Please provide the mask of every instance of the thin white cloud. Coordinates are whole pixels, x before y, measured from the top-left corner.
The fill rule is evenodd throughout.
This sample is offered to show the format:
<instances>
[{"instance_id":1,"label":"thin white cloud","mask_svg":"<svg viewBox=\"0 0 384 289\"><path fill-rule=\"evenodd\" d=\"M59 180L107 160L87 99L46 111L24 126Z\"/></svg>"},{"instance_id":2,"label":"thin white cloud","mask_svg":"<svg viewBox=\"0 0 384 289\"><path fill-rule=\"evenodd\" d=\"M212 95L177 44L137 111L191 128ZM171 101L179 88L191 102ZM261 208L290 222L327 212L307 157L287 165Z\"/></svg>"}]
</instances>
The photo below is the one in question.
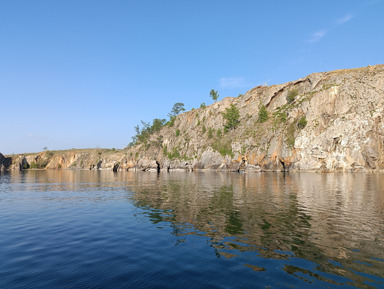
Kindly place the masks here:
<instances>
[{"instance_id":1,"label":"thin white cloud","mask_svg":"<svg viewBox=\"0 0 384 289\"><path fill-rule=\"evenodd\" d=\"M320 30L312 34L308 40L308 42L314 43L319 41L326 35L327 31L325 30Z\"/></svg>"},{"instance_id":2,"label":"thin white cloud","mask_svg":"<svg viewBox=\"0 0 384 289\"><path fill-rule=\"evenodd\" d=\"M341 18L336 21L336 24L341 25L346 23L350 21L353 17L353 15L352 14L348 14Z\"/></svg>"},{"instance_id":3,"label":"thin white cloud","mask_svg":"<svg viewBox=\"0 0 384 289\"><path fill-rule=\"evenodd\" d=\"M225 77L227 78L222 78L219 80L219 84L221 88L239 88L246 87L247 85L245 79L242 77Z\"/></svg>"}]
</instances>

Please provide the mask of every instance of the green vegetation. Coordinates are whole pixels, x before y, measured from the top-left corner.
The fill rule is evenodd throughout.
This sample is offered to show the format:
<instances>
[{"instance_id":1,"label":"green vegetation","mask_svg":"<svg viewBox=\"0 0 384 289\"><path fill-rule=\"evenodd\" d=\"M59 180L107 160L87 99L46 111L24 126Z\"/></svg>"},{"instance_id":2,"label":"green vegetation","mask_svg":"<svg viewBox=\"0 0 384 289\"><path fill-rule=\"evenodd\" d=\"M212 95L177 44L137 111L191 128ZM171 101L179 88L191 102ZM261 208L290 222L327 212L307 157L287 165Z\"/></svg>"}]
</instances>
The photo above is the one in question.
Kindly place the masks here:
<instances>
[{"instance_id":1,"label":"green vegetation","mask_svg":"<svg viewBox=\"0 0 384 289\"><path fill-rule=\"evenodd\" d=\"M286 99L288 103L292 103L295 99L298 94L298 89L292 89L294 90L289 90L287 95Z\"/></svg>"},{"instance_id":2,"label":"green vegetation","mask_svg":"<svg viewBox=\"0 0 384 289\"><path fill-rule=\"evenodd\" d=\"M256 123L253 122L256 117L249 114L242 116L241 121L245 120L250 127L253 123L256 126L247 131L247 135L255 137L255 146L260 146L263 136L265 135L264 130L268 129L266 125L261 125L271 119L270 123L273 124L273 129L278 129L280 134L285 132L284 140L288 146L294 147L295 141L295 137L300 129L306 128L307 122L305 115L294 120L290 116L289 112L293 109L297 108L302 102L309 100L313 93L305 93L298 97L299 93L298 89L290 89L286 95L287 103L269 112L266 106L260 103ZM167 123L165 119L154 119L151 124L141 120L141 125L135 127L136 134L132 143L134 145L141 144L140 155L155 143L157 148L162 149L164 156L171 160L187 158L180 147L185 147L188 152L188 141L181 139L179 145L172 144L171 148L162 145L159 131L166 125L170 127L176 126L175 130L165 129L177 137L180 137L183 132L183 137L188 137L188 133L183 131L178 121L175 123L178 114L186 110L183 103L176 103L169 114L169 119ZM240 112L234 103L227 107L222 114L224 123L224 126L218 129L207 126L206 118L210 118L212 114L212 109L205 113L206 103L202 102L200 106L200 110L191 113L192 121L196 124L195 129L197 133L207 134L208 141L204 146L206 147L210 145L214 150L225 156L234 156L231 145L232 141L231 136L235 137L235 133L231 133L240 126ZM210 92L210 97L216 102L220 95L213 88ZM230 132L230 136L223 137L223 134ZM238 98L244 95L239 93ZM198 113L202 113L201 119ZM201 124L201 130L197 129ZM245 147L242 147L242 151L245 151ZM187 122L191 121L190 117Z\"/></svg>"},{"instance_id":3,"label":"green vegetation","mask_svg":"<svg viewBox=\"0 0 384 289\"><path fill-rule=\"evenodd\" d=\"M174 147L171 152L168 152L168 150L166 144L163 148L163 155L167 157L167 158L171 160L178 159L182 158L180 159L188 160L188 159L184 154L183 156L180 154L179 149L178 147Z\"/></svg>"},{"instance_id":4,"label":"green vegetation","mask_svg":"<svg viewBox=\"0 0 384 289\"><path fill-rule=\"evenodd\" d=\"M285 140L287 144L291 147L293 147L295 143L295 138L296 128L302 129L307 125L307 121L305 116L302 116L298 121L296 118L296 120L289 124L286 130L286 138Z\"/></svg>"},{"instance_id":5,"label":"green vegetation","mask_svg":"<svg viewBox=\"0 0 384 289\"><path fill-rule=\"evenodd\" d=\"M234 153L232 152L232 148L230 140L229 142L220 142L220 141L212 144L212 148L217 151L223 156L230 155L228 156L234 157Z\"/></svg>"},{"instance_id":6,"label":"green vegetation","mask_svg":"<svg viewBox=\"0 0 384 289\"><path fill-rule=\"evenodd\" d=\"M307 121L305 116L302 116L299 120L297 124L297 126L301 129L305 128L306 124L307 126Z\"/></svg>"},{"instance_id":7,"label":"green vegetation","mask_svg":"<svg viewBox=\"0 0 384 289\"><path fill-rule=\"evenodd\" d=\"M44 167L48 164L44 162L45 163L39 162L31 162L30 166L28 167L31 169L41 169L46 168Z\"/></svg>"},{"instance_id":8,"label":"green vegetation","mask_svg":"<svg viewBox=\"0 0 384 289\"><path fill-rule=\"evenodd\" d=\"M170 119L167 124L170 128L171 127L173 126L176 119L176 116L180 113L184 111L185 111L184 104L182 103L175 103L171 111L168 115Z\"/></svg>"},{"instance_id":9,"label":"green vegetation","mask_svg":"<svg viewBox=\"0 0 384 289\"><path fill-rule=\"evenodd\" d=\"M185 111L184 104L182 103L175 103L171 111L168 115L170 118L174 116L176 116L180 113L184 111Z\"/></svg>"},{"instance_id":10,"label":"green vegetation","mask_svg":"<svg viewBox=\"0 0 384 289\"><path fill-rule=\"evenodd\" d=\"M236 106L232 104L231 104L229 108L226 108L226 112L222 114L224 115L223 116L226 121L225 128L228 130L235 129L239 124L240 123L239 118L240 116L238 108L236 108Z\"/></svg>"},{"instance_id":11,"label":"green vegetation","mask_svg":"<svg viewBox=\"0 0 384 289\"><path fill-rule=\"evenodd\" d=\"M168 122L164 119L154 119L152 123L141 121L142 127L138 126L140 125L135 126L136 135L132 137L132 142L128 146L128 148L138 144L145 144L146 148L148 148L150 144L148 143L150 136L160 131L164 126L164 125L168 125L169 127L173 127L177 115L185 110L183 103L175 103L171 111L168 115L170 118ZM155 144L159 144L159 138L156 142L152 142Z\"/></svg>"},{"instance_id":12,"label":"green vegetation","mask_svg":"<svg viewBox=\"0 0 384 289\"><path fill-rule=\"evenodd\" d=\"M287 122L288 116L287 112L283 111L275 111L273 114L273 128L271 129L276 130L278 127L279 129L280 124L285 124Z\"/></svg>"},{"instance_id":13,"label":"green vegetation","mask_svg":"<svg viewBox=\"0 0 384 289\"><path fill-rule=\"evenodd\" d=\"M209 128L208 133L208 138L213 138L213 135L215 130L213 128Z\"/></svg>"},{"instance_id":14,"label":"green vegetation","mask_svg":"<svg viewBox=\"0 0 384 289\"><path fill-rule=\"evenodd\" d=\"M179 150L175 147L176 148L173 148L171 152L167 153L167 157L171 160L175 159L180 158L180 154Z\"/></svg>"},{"instance_id":15,"label":"green vegetation","mask_svg":"<svg viewBox=\"0 0 384 289\"><path fill-rule=\"evenodd\" d=\"M170 128L171 127L173 126L176 119L176 116L180 113L184 111L185 111L184 104L182 103L175 103L171 111L168 115L170 119L167 124Z\"/></svg>"},{"instance_id":16,"label":"green vegetation","mask_svg":"<svg viewBox=\"0 0 384 289\"><path fill-rule=\"evenodd\" d=\"M323 90L327 90L333 87L338 86L339 86L338 84L334 83L329 83L327 84L323 84L321 90L321 91Z\"/></svg>"},{"instance_id":17,"label":"green vegetation","mask_svg":"<svg viewBox=\"0 0 384 289\"><path fill-rule=\"evenodd\" d=\"M37 169L38 168L36 163L35 162L31 162L31 164L29 166L30 169Z\"/></svg>"},{"instance_id":18,"label":"green vegetation","mask_svg":"<svg viewBox=\"0 0 384 289\"><path fill-rule=\"evenodd\" d=\"M285 123L287 119L288 115L286 112L274 112L273 114L274 120L275 118L276 123Z\"/></svg>"},{"instance_id":19,"label":"green vegetation","mask_svg":"<svg viewBox=\"0 0 384 289\"><path fill-rule=\"evenodd\" d=\"M169 127L173 127L174 123L176 119L176 116L171 116L169 122L168 120L167 124Z\"/></svg>"},{"instance_id":20,"label":"green vegetation","mask_svg":"<svg viewBox=\"0 0 384 289\"><path fill-rule=\"evenodd\" d=\"M214 101L215 103L219 97L218 91L216 91L213 89L212 88L210 92L210 96Z\"/></svg>"},{"instance_id":21,"label":"green vegetation","mask_svg":"<svg viewBox=\"0 0 384 289\"><path fill-rule=\"evenodd\" d=\"M142 143L146 144L148 141L151 135L161 130L161 128L165 125L166 121L165 119L154 119L152 123L152 125L148 122L141 121L142 125L141 129L139 125L135 126L136 135L132 138L132 143L128 146L130 146Z\"/></svg>"},{"instance_id":22,"label":"green vegetation","mask_svg":"<svg viewBox=\"0 0 384 289\"><path fill-rule=\"evenodd\" d=\"M293 122L288 125L286 135L286 142L290 147L294 147L295 141L295 122Z\"/></svg>"},{"instance_id":23,"label":"green vegetation","mask_svg":"<svg viewBox=\"0 0 384 289\"><path fill-rule=\"evenodd\" d=\"M265 105L261 105L259 110L258 117L258 121L259 123L263 123L267 121L269 117L268 112Z\"/></svg>"},{"instance_id":24,"label":"green vegetation","mask_svg":"<svg viewBox=\"0 0 384 289\"><path fill-rule=\"evenodd\" d=\"M204 124L202 127L202 133L204 134L206 131L206 126Z\"/></svg>"}]
</instances>

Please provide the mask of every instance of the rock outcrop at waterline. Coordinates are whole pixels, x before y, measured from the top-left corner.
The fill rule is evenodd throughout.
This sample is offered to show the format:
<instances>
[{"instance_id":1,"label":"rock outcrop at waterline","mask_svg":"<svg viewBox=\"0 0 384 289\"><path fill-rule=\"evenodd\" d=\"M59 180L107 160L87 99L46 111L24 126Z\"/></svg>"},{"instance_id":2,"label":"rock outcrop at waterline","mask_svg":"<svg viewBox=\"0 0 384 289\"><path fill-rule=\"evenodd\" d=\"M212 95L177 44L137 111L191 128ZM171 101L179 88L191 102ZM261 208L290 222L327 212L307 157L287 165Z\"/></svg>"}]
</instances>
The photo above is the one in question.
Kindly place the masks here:
<instances>
[{"instance_id":1,"label":"rock outcrop at waterline","mask_svg":"<svg viewBox=\"0 0 384 289\"><path fill-rule=\"evenodd\" d=\"M26 156L16 156L11 167L17 168L30 166L34 167L124 170L166 170L181 169L186 170L209 169L232 171L246 170L250 171L269 170L275 171L288 170L305 170L329 172L336 171L376 171L384 169L384 64L367 67L312 74L304 78L284 84L268 86L258 86L238 97L228 97L211 105L183 113L177 116L172 126L167 125L141 143L122 151L95 150L59 152L55 153L47 152ZM225 121L223 114L232 104L240 110L239 124L236 129L224 132ZM259 112L264 105L270 117L265 121L260 121Z\"/></svg>"},{"instance_id":2,"label":"rock outcrop at waterline","mask_svg":"<svg viewBox=\"0 0 384 289\"><path fill-rule=\"evenodd\" d=\"M12 164L12 158L8 157L3 157L5 156L0 153L0 172L8 170L9 168Z\"/></svg>"}]
</instances>

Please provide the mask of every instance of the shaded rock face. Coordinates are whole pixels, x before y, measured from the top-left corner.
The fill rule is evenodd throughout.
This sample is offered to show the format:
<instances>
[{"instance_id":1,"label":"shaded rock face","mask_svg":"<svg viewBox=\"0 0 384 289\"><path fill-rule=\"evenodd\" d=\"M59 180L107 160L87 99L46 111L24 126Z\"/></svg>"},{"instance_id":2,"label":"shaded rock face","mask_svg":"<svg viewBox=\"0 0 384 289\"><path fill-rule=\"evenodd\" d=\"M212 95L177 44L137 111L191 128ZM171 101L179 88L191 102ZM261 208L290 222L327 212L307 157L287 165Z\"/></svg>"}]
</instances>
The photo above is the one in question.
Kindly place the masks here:
<instances>
[{"instance_id":1,"label":"shaded rock face","mask_svg":"<svg viewBox=\"0 0 384 289\"><path fill-rule=\"evenodd\" d=\"M7 171L10 167L12 164L12 158L10 157L4 157L5 156L0 153L0 172L3 171Z\"/></svg>"},{"instance_id":2,"label":"shaded rock face","mask_svg":"<svg viewBox=\"0 0 384 289\"><path fill-rule=\"evenodd\" d=\"M159 171L160 170L191 170L208 169L230 171L273 171L306 170L327 172L338 171L375 171L384 170L384 64L360 68L312 74L304 78L288 83L269 86L258 86L238 97L228 97L211 105L183 113L177 116L172 126L165 125L160 131L155 133L144 143L138 144L126 150L117 151L105 150L79 150L53 153L45 152L28 156L19 156L14 159L11 168L42 166L51 169L66 168L70 169ZM225 132L226 121L222 115L233 104L240 114L238 127ZM259 113L262 106L266 108L269 118L264 122L259 121Z\"/></svg>"}]
</instances>

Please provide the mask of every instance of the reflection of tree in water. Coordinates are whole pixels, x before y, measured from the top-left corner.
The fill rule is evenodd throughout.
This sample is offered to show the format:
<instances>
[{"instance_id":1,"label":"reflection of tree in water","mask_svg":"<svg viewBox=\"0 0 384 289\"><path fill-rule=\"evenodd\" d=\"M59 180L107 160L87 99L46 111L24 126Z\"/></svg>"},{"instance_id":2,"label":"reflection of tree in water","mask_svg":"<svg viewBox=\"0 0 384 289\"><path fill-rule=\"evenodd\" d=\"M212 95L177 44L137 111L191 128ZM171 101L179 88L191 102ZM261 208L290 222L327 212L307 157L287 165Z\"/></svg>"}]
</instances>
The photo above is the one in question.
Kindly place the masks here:
<instances>
[{"instance_id":1,"label":"reflection of tree in water","mask_svg":"<svg viewBox=\"0 0 384 289\"><path fill-rule=\"evenodd\" d=\"M257 271L264 271L263 260L268 259L276 259L285 260L283 270L309 282L313 279L321 280L333 284L345 284L352 280L356 282L350 284L364 288L371 288L366 283L367 277L355 273L336 262L330 262L331 257L323 247L313 241L312 223L318 220L312 220L311 216L301 208L298 199L296 184L290 177L284 178L276 178L269 182L260 182L254 187L242 178L237 176L218 183L223 185L212 184L204 178L199 179L167 180L161 179L142 189L138 186L133 197L136 206L143 209L145 213L154 224L165 222L169 223L172 228L172 233L178 238L175 245L183 244L187 235L198 235L207 237L216 256L229 258L247 256L248 260L246 265ZM347 258L341 262L352 266L353 270L359 271L360 266ZM306 266L299 266L296 261L298 258L307 260ZM257 187L262 187L258 193L253 190ZM380 273L373 271L373 275L380 276ZM344 277L333 278L337 275Z\"/></svg>"}]
</instances>

